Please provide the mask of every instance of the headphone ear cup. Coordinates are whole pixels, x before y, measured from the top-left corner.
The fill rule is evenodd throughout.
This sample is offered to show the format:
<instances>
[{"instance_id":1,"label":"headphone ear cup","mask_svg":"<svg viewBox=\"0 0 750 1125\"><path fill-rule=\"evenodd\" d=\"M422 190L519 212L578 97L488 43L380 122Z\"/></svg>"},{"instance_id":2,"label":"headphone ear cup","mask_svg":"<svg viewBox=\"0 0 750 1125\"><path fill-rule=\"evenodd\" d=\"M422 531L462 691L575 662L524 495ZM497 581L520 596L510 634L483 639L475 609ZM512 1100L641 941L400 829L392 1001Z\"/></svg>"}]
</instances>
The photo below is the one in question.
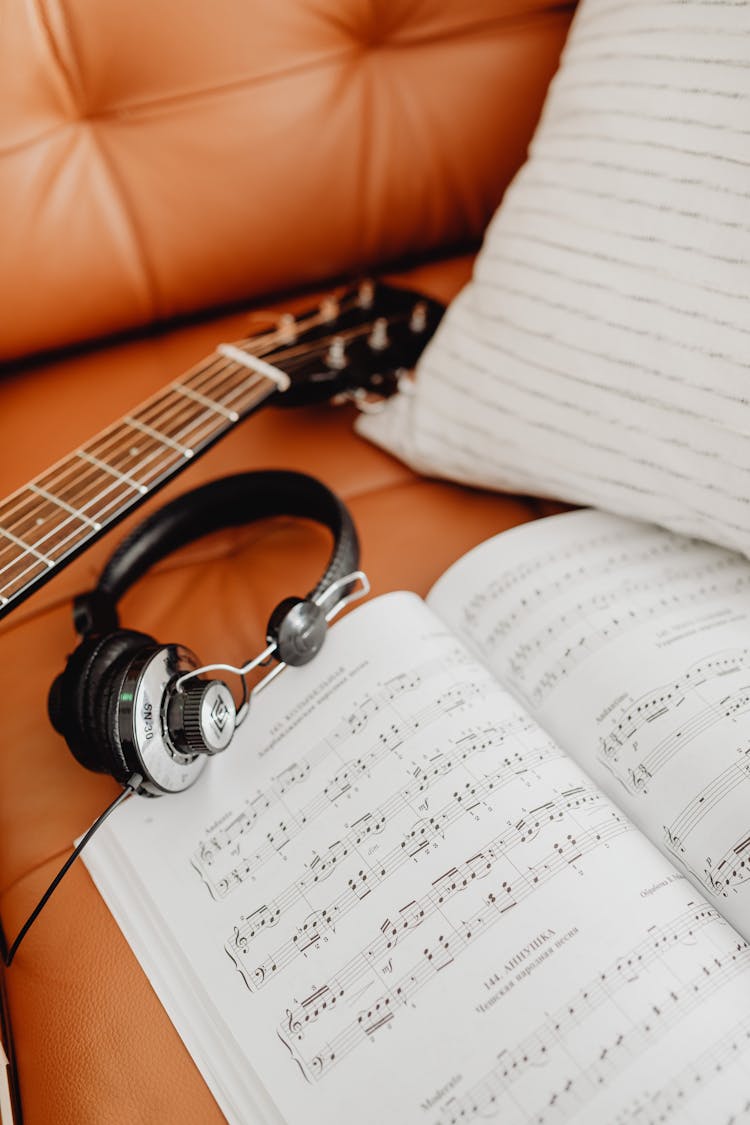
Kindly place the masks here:
<instances>
[{"instance_id":1,"label":"headphone ear cup","mask_svg":"<svg viewBox=\"0 0 750 1125\"><path fill-rule=\"evenodd\" d=\"M94 701L93 727L100 750L100 756L104 761L103 769L124 785L134 772L138 772L143 768L137 754L133 755L134 761L128 762L122 740L119 713L124 683L135 659L149 657L160 648L154 639L144 634L130 633L123 641L118 652L112 651L107 671L101 677L98 697Z\"/></svg>"},{"instance_id":2,"label":"headphone ear cup","mask_svg":"<svg viewBox=\"0 0 750 1125\"><path fill-rule=\"evenodd\" d=\"M113 746L116 715L112 715L113 688L116 681L121 683L124 673L135 655L148 647L157 647L154 639L145 634L128 630L120 630L100 637L85 639L71 655L62 674L55 681L50 692L49 711L53 725L64 737L75 758L90 771L113 774L119 780L130 776L119 744Z\"/></svg>"}]
</instances>

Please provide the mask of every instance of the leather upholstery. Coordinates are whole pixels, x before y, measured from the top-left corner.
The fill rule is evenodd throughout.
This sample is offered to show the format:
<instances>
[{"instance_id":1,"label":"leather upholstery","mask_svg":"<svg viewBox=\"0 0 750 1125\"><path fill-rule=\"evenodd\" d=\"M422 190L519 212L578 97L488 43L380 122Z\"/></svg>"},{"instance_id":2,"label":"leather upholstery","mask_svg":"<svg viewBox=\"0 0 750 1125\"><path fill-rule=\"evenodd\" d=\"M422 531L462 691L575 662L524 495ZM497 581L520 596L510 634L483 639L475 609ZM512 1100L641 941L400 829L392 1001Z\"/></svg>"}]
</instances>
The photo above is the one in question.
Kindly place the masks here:
<instances>
[{"instance_id":1,"label":"leather upholstery","mask_svg":"<svg viewBox=\"0 0 750 1125\"><path fill-rule=\"evenodd\" d=\"M134 0L104 4L88 0L11 0L0 9L0 357L21 356L194 311L301 286L378 263L429 253L441 260L412 269L407 280L447 301L468 277L470 257L447 258L446 246L475 241L523 152L564 36L571 5L529 0L281 0L275 4L232 0ZM122 1125L220 1122L217 1108L82 866L76 864L27 938L5 979L26 1125ZM353 434L350 411L319 407L290 412L267 409L234 431L173 483L162 498L222 474L257 467L296 468L319 476L351 504L374 592L407 587L423 593L450 562L483 538L544 511L544 504L423 480ZM11 939L72 844L115 793L111 780L81 770L46 720L46 693L75 641L70 612L71 595L89 587L123 526L76 561L0 625L4 702L0 744L0 918ZM238 307L165 331L7 368L0 379L0 496L6 495L166 383L223 340L244 335L250 315ZM319 527L282 519L216 534L164 561L122 600L123 624L193 648L204 659L240 659L258 646L270 608L287 593L304 591L325 563L330 540Z\"/></svg>"},{"instance_id":2,"label":"leather upholstery","mask_svg":"<svg viewBox=\"0 0 750 1125\"><path fill-rule=\"evenodd\" d=\"M169 0L104 3L93 0L13 0L0 6L0 276L4 281L0 360L215 305L297 286L478 239L511 173L520 163L564 34L570 3L518 0L285 0L279 3L230 0Z\"/></svg>"}]
</instances>

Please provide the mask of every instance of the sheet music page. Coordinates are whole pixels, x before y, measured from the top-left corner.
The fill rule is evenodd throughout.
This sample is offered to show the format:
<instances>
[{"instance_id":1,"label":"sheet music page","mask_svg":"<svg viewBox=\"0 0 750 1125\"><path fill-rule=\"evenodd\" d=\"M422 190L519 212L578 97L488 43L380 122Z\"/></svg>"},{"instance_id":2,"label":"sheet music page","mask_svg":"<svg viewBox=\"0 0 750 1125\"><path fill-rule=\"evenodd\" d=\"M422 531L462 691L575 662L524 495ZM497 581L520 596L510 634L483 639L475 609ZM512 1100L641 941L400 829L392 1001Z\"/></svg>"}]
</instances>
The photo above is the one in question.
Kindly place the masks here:
<instances>
[{"instance_id":1,"label":"sheet music page","mask_svg":"<svg viewBox=\"0 0 750 1125\"><path fill-rule=\"evenodd\" d=\"M745 936L750 935L750 563L740 555L652 527L593 510L564 514L506 534L477 548L442 578L433 591L429 601L583 768Z\"/></svg>"},{"instance_id":2,"label":"sheet music page","mask_svg":"<svg viewBox=\"0 0 750 1125\"><path fill-rule=\"evenodd\" d=\"M320 656L304 669L286 671L254 702L251 716L228 753L211 761L197 786L178 797L125 802L93 842L86 863L230 1121L333 1125L496 1120L504 1122L620 1122L646 1104L662 1110L687 1098L699 1121L744 1105L750 1044L750 954L732 928L627 820L415 596L395 593L366 604L334 627Z\"/></svg>"}]
</instances>

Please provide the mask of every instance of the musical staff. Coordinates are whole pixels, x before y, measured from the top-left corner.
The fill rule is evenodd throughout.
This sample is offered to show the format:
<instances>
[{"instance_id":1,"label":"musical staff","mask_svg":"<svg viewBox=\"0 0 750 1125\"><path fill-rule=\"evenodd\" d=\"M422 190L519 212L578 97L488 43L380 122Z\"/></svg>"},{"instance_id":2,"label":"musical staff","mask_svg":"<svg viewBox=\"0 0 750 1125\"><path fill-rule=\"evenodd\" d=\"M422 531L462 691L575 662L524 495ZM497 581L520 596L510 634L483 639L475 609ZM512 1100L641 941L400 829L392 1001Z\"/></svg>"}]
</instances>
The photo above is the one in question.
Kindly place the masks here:
<instances>
[{"instance_id":1,"label":"musical staff","mask_svg":"<svg viewBox=\"0 0 750 1125\"><path fill-rule=\"evenodd\" d=\"M730 890L735 890L750 880L750 827L749 825L732 846L714 863L708 856L705 865L702 881L708 889L717 895L726 897Z\"/></svg>"},{"instance_id":2,"label":"musical staff","mask_svg":"<svg viewBox=\"0 0 750 1125\"><path fill-rule=\"evenodd\" d=\"M534 708L540 707L580 663L639 626L679 609L694 612L707 603L750 591L750 575L743 560L732 553L689 540L660 529L614 522L610 529L585 536L559 551L543 550L502 569L501 576L490 579L464 597L456 623L461 635L494 667L500 662L503 682Z\"/></svg>"},{"instance_id":3,"label":"musical staff","mask_svg":"<svg viewBox=\"0 0 750 1125\"><path fill-rule=\"evenodd\" d=\"M741 761L731 765L715 777L691 799L669 826L665 826L665 836L666 846L674 853L676 858L681 859L685 852L689 836L716 807L739 786L750 780L750 748L744 753Z\"/></svg>"},{"instance_id":4,"label":"musical staff","mask_svg":"<svg viewBox=\"0 0 750 1125\"><path fill-rule=\"evenodd\" d=\"M365 898L418 855L420 851L438 838L444 839L448 829L466 815L474 815L478 804L540 761L550 761L553 753L532 751L505 760L498 770L481 781L467 783L440 809L412 824L385 856L374 865L370 864L358 847L372 833L382 832L390 816L380 810L357 821L347 837L334 843L323 856L317 856L304 874L273 899L242 918L235 927L226 947L251 992L260 989L275 975L281 972L297 957L316 945L324 932L331 930ZM313 888L341 868L342 861L351 855L356 857L343 890L324 907L308 913L283 944L260 962L252 958L249 944L265 930L277 924L283 915L299 902L309 902L307 897ZM508 851L517 844L532 840L546 825L562 818L564 812L582 805L598 803L598 797L579 788L562 794L560 800L548 802L486 844L487 870L491 867L498 850ZM468 860L471 878L475 878L474 861Z\"/></svg>"},{"instance_id":5,"label":"musical staff","mask_svg":"<svg viewBox=\"0 0 750 1125\"><path fill-rule=\"evenodd\" d=\"M702 1094L715 1081L719 1081L731 1067L739 1068L742 1081L747 1073L750 1062L750 1016L739 1021L707 1050L702 1052L676 1075L652 1093L646 1092L637 1095L630 1104L612 1118L609 1125L622 1125L637 1120L638 1125L663 1125L671 1120L682 1120L686 1109L698 1093ZM746 1119L750 1113L750 1095L746 1095L736 1104L736 1112L726 1119L728 1125Z\"/></svg>"},{"instance_id":6,"label":"musical staff","mask_svg":"<svg viewBox=\"0 0 750 1125\"><path fill-rule=\"evenodd\" d=\"M621 709L606 734L600 735L599 758L629 793L636 795L648 792L649 781L689 744L711 729L745 715L750 711L750 649L719 651L690 666L684 674L640 696ZM717 685L716 700L708 698L707 691ZM659 736L665 721L673 724L666 734ZM732 677L740 676L741 683L732 688ZM750 720L745 725L750 736Z\"/></svg>"},{"instance_id":7,"label":"musical staff","mask_svg":"<svg viewBox=\"0 0 750 1125\"><path fill-rule=\"evenodd\" d=\"M380 691L369 694L299 761L288 767L262 792L249 799L240 811L226 815L222 824L204 837L191 855L191 865L215 900L223 899L235 891L285 848L291 839L325 815L338 800L344 797L418 733L475 702L499 692L499 686L487 677L479 681L474 677L453 678L454 684L441 690L426 705L402 714L397 705L403 696L428 683L437 674L445 671L454 654L459 670L465 662L464 650L454 650L451 658L432 661L426 666L398 676L385 683ZM327 778L317 793L296 807L289 801L294 789L310 779L316 769L332 758L336 760L337 768ZM243 854L243 839L254 836L254 830L265 814L281 806L284 816L264 833L263 843ZM374 737L369 746L354 757L346 758L346 754L370 729Z\"/></svg>"},{"instance_id":8,"label":"musical staff","mask_svg":"<svg viewBox=\"0 0 750 1125\"><path fill-rule=\"evenodd\" d=\"M512 828L506 840L489 841L480 853L442 875L427 893L403 906L394 920L389 916L383 923L379 934L325 982L299 1003L288 1008L276 1031L307 1080L317 1082L352 1052L370 1040L444 970L460 961L462 954L524 900L573 867L581 858L629 831L629 825L595 793L578 790L547 805L536 819ZM595 807L597 816L584 828L574 811L588 805ZM421 953L414 959L408 938L425 926ZM445 907L457 896L461 896L460 918L450 919ZM539 844L536 857L515 854L533 839ZM402 959L410 962L397 971L395 959L404 940L407 946ZM310 1033L319 1020L323 1021L322 1039ZM365 996L375 988L375 998L362 1006ZM338 1025L326 1034L329 1023Z\"/></svg>"},{"instance_id":9,"label":"musical staff","mask_svg":"<svg viewBox=\"0 0 750 1125\"><path fill-rule=\"evenodd\" d=\"M664 926L651 928L645 937L594 976L529 1035L499 1052L496 1063L466 1094L448 1100L434 1125L457 1125L487 1119L545 1125L566 1120L599 1093L603 1086L714 996L742 976L750 965L750 946L735 937L714 909L694 905ZM719 1057L736 1035L736 1031L718 1038L703 1058ZM681 946L683 977L674 972L676 963L670 952ZM671 983L665 985L662 971L669 964ZM585 1027L587 1034L576 1035L574 1030Z\"/></svg>"}]
</instances>

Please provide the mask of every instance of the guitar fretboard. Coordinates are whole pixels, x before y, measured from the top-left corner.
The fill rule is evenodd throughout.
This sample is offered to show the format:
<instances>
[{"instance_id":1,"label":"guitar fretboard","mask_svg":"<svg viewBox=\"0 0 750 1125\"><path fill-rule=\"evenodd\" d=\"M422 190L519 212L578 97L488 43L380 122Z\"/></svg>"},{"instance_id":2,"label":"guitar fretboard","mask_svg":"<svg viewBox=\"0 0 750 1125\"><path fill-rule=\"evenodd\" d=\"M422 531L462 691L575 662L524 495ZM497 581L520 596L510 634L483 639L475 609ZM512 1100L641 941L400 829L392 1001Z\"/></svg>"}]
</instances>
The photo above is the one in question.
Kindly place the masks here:
<instances>
[{"instance_id":1,"label":"guitar fretboard","mask_svg":"<svg viewBox=\"0 0 750 1125\"><path fill-rule=\"evenodd\" d=\"M0 503L0 617L71 558L182 469L278 389L272 380L218 354L209 357L134 410Z\"/></svg>"}]
</instances>

